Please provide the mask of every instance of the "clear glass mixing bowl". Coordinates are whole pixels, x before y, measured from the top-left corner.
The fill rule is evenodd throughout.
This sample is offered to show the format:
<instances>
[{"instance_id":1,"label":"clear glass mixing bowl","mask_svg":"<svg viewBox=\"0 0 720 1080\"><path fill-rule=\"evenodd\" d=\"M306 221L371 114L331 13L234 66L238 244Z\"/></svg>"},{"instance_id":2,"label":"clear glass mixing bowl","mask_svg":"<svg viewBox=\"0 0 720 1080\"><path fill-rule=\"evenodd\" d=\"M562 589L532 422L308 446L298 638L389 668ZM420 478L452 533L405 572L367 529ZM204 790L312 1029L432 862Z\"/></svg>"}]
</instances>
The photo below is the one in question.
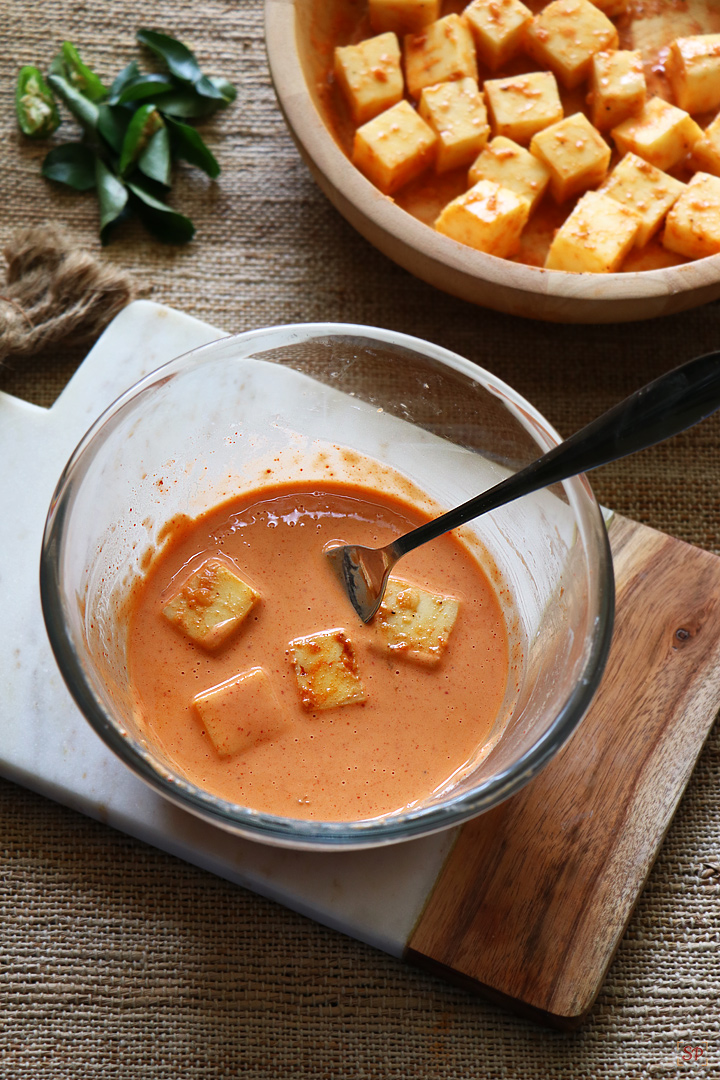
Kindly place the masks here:
<instances>
[{"instance_id":1,"label":"clear glass mixing bowl","mask_svg":"<svg viewBox=\"0 0 720 1080\"><path fill-rule=\"evenodd\" d=\"M320 474L333 447L351 448L388 464L426 493L433 506L448 509L523 466L560 440L536 409L488 371L440 347L395 332L350 324L301 324L257 330L213 342L167 364L122 395L89 430L63 471L48 514L41 561L41 592L46 625L58 665L82 713L108 746L159 793L208 821L250 839L296 848L342 850L402 841L462 823L518 791L554 756L579 724L600 681L611 639L614 605L612 564L604 521L585 477L578 477L491 513L469 527L499 569L513 601L505 607L515 666L492 748L455 785L409 810L369 820L321 822L277 817L221 799L188 781L146 735L134 711L127 670L124 607L131 583L141 574L165 524L178 513L196 517L233 493L261 485L268 460L282 461L289 477L302 465L304 480Z\"/></svg>"}]
</instances>

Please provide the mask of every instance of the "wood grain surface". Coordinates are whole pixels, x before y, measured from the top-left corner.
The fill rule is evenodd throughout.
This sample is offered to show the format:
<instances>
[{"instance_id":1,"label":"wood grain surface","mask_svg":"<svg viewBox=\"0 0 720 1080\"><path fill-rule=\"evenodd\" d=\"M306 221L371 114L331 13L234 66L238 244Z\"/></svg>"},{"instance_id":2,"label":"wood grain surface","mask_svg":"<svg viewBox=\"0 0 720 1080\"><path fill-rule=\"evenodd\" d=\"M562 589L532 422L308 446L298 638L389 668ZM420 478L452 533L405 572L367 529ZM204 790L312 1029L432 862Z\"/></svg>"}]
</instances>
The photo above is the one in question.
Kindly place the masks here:
<instances>
[{"instance_id":1,"label":"wood grain surface","mask_svg":"<svg viewBox=\"0 0 720 1080\"><path fill-rule=\"evenodd\" d=\"M519 794L464 827L408 944L408 959L553 1026L576 1027L590 1010L714 719L720 699L720 558L619 516L609 527L616 575L617 609L614 639L605 675L591 709L571 741L541 774Z\"/></svg>"}]
</instances>

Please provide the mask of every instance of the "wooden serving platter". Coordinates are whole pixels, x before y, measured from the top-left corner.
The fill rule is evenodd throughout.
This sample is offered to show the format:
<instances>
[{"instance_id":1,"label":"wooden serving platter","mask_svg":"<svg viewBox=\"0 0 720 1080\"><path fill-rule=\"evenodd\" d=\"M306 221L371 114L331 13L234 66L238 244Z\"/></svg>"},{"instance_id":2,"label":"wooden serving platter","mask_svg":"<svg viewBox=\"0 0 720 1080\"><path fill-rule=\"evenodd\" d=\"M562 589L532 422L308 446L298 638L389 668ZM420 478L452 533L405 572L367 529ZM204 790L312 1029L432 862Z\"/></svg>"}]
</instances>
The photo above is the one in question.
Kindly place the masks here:
<instances>
[{"instance_id":1,"label":"wooden serving platter","mask_svg":"<svg viewBox=\"0 0 720 1080\"><path fill-rule=\"evenodd\" d=\"M0 553L13 572L0 575L0 606L13 633L0 636L0 774L385 951L429 969L541 1021L564 1028L576 1027L590 1010L720 704L720 558L626 519L613 517L609 528L617 585L616 629L608 667L593 706L568 745L532 783L497 809L459 828L400 845L349 853L290 852L239 839L176 808L136 778L110 751L83 719L62 682L44 632L37 579L43 525L55 484L72 449L99 413L130 384L180 353L222 336L223 332L173 310L141 300L129 306L112 322L51 410L41 409L0 393L0 500L14 512L0 517Z\"/></svg>"}]
</instances>

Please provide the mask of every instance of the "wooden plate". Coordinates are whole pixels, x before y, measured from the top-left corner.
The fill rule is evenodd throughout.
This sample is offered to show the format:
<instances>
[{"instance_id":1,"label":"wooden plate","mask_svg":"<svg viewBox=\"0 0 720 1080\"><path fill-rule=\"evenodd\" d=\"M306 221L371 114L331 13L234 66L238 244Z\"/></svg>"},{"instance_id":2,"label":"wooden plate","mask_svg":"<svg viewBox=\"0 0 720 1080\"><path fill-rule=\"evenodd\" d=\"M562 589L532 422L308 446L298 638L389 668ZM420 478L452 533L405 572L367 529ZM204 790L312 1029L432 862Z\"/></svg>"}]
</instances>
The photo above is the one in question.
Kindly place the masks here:
<instances>
[{"instance_id":1,"label":"wooden plate","mask_svg":"<svg viewBox=\"0 0 720 1080\"><path fill-rule=\"evenodd\" d=\"M331 41L336 27L360 8L349 0L265 0L266 38L270 69L278 99L290 131L319 186L348 221L379 250L419 278L455 296L502 312L555 322L598 323L646 319L682 311L720 297L720 255L661 269L603 275L563 273L503 260L469 248L439 234L378 191L351 163L332 130L326 105L326 72L331 65ZM664 12L668 41L679 34L713 30L719 13L712 0L688 0L679 18L674 0L656 0L654 11ZM653 33L657 34L660 15L654 14Z\"/></svg>"}]
</instances>

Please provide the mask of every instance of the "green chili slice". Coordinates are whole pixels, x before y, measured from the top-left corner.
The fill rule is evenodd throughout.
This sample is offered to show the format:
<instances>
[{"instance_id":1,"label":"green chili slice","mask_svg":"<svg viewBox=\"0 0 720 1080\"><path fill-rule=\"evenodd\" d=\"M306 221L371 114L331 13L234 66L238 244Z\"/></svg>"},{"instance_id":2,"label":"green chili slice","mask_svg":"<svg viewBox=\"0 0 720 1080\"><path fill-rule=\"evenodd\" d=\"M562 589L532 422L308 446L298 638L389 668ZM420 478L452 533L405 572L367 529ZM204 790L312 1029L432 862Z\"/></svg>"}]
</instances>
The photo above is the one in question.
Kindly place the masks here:
<instances>
[{"instance_id":1,"label":"green chili slice","mask_svg":"<svg viewBox=\"0 0 720 1080\"><path fill-rule=\"evenodd\" d=\"M16 91L16 108L18 123L22 132L29 137L36 138L46 137L56 130L60 123L60 119L53 95L38 68L30 65L22 67L19 73Z\"/></svg>"}]
</instances>

